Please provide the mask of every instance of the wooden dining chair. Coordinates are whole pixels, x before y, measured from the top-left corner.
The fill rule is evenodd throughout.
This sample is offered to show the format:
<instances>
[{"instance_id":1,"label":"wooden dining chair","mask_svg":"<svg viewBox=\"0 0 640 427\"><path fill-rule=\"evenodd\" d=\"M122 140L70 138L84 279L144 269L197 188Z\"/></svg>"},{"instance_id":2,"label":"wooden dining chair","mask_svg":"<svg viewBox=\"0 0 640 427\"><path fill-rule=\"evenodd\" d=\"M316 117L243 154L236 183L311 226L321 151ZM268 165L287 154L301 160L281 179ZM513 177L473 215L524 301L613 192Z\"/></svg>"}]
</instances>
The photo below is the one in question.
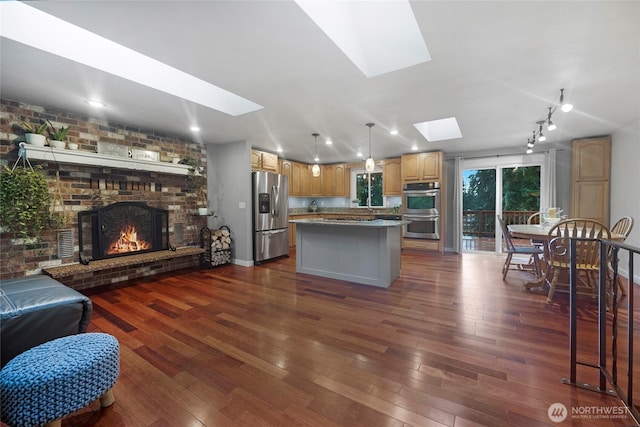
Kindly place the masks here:
<instances>
[{"instance_id":1,"label":"wooden dining chair","mask_svg":"<svg viewBox=\"0 0 640 427\"><path fill-rule=\"evenodd\" d=\"M561 221L552 227L548 233L548 249L546 254L548 266L545 278L549 284L549 290L547 302L551 302L555 291L569 291L570 249L571 238L582 238L590 240L577 240L576 245L576 269L578 273L578 293L597 296L598 283L597 276L599 268L599 239L610 239L610 232L607 226L597 221L590 219L577 218Z\"/></svg>"},{"instance_id":2,"label":"wooden dining chair","mask_svg":"<svg viewBox=\"0 0 640 427\"><path fill-rule=\"evenodd\" d=\"M503 266L502 272L503 276L503 280L505 280L506 276L512 265L520 271L532 268L530 262L513 262L513 255L524 255L533 259L533 270L537 277L541 277L540 257L543 253L543 249L531 246L518 247L514 245L504 220L498 215L496 217L500 225L505 243L505 249L507 253L507 257Z\"/></svg>"},{"instance_id":3,"label":"wooden dining chair","mask_svg":"<svg viewBox=\"0 0 640 427\"><path fill-rule=\"evenodd\" d=\"M538 212L531 214L527 219L527 224L541 224L541 218L542 220L541 214L543 213L539 212Z\"/></svg>"},{"instance_id":4,"label":"wooden dining chair","mask_svg":"<svg viewBox=\"0 0 640 427\"><path fill-rule=\"evenodd\" d=\"M622 243L628 237L634 224L634 220L631 216L626 216L619 219L610 230L612 235L616 234L624 236ZM626 290L623 284L621 279L618 275L614 275L613 266L614 261L613 257L617 255L614 252L611 247L608 252L608 271L610 281L616 281L619 288L621 292L622 296L626 296Z\"/></svg>"}]
</instances>

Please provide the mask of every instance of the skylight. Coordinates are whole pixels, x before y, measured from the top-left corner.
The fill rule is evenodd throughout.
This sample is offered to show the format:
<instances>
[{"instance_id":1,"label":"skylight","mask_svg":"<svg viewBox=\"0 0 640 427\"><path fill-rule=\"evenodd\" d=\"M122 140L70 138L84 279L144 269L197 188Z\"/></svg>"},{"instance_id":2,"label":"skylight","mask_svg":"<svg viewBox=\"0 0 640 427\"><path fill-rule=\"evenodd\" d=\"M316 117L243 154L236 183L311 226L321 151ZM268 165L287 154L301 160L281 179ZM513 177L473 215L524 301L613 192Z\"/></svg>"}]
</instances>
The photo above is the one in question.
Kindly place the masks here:
<instances>
[{"instance_id":1,"label":"skylight","mask_svg":"<svg viewBox=\"0 0 640 427\"><path fill-rule=\"evenodd\" d=\"M455 117L442 119L413 124L417 130L430 142L453 139L458 138L462 138L462 134Z\"/></svg>"},{"instance_id":2,"label":"skylight","mask_svg":"<svg viewBox=\"0 0 640 427\"><path fill-rule=\"evenodd\" d=\"M0 2L1 19L0 26L0 35L7 38L83 64L207 107L235 116L259 110L262 106L133 50L20 2Z\"/></svg>"},{"instance_id":3,"label":"skylight","mask_svg":"<svg viewBox=\"0 0 640 427\"><path fill-rule=\"evenodd\" d=\"M410 5L407 0L391 1L334 1L296 0L296 2L305 12L362 72L367 78L426 62L432 60Z\"/></svg>"}]
</instances>

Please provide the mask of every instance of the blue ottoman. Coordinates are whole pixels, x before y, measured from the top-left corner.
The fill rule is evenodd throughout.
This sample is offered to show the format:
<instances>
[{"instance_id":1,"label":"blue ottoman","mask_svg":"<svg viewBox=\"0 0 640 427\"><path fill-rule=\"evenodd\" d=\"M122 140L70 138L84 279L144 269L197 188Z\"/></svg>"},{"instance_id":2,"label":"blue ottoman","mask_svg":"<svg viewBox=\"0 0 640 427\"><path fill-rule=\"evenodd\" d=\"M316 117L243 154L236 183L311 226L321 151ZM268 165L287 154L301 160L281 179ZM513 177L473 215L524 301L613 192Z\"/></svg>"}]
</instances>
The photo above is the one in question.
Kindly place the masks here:
<instances>
[{"instance_id":1,"label":"blue ottoman","mask_svg":"<svg viewBox=\"0 0 640 427\"><path fill-rule=\"evenodd\" d=\"M30 426L45 424L60 425L60 419L86 406L100 396L102 408L115 402L111 390L119 374L119 344L115 337L102 333L84 333L55 339L30 349L12 359L0 372L0 413L3 421L13 427Z\"/></svg>"}]
</instances>

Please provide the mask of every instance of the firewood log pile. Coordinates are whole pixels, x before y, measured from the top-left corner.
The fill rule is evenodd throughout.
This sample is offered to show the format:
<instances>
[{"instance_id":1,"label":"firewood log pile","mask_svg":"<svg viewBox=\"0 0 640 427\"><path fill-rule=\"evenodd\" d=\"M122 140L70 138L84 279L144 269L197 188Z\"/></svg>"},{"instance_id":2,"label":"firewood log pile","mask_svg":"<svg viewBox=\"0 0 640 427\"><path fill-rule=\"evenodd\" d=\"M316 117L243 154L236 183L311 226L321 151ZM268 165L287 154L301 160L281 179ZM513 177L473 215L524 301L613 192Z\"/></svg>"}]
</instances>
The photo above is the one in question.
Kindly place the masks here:
<instances>
[{"instance_id":1,"label":"firewood log pile","mask_svg":"<svg viewBox=\"0 0 640 427\"><path fill-rule=\"evenodd\" d=\"M231 261L231 238L229 228L222 228L214 231L211 235L211 264L215 266L230 263Z\"/></svg>"}]
</instances>

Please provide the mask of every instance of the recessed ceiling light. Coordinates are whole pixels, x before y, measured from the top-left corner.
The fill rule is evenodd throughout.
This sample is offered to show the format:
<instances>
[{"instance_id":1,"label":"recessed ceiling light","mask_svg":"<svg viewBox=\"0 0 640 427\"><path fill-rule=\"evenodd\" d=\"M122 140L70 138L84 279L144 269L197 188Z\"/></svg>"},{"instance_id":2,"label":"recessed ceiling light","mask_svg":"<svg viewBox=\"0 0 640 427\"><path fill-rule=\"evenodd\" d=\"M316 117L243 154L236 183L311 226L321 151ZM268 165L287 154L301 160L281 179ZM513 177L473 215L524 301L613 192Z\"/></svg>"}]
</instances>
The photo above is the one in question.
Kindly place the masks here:
<instances>
[{"instance_id":1,"label":"recessed ceiling light","mask_svg":"<svg viewBox=\"0 0 640 427\"><path fill-rule=\"evenodd\" d=\"M327 139L325 142L326 145L332 145L332 141L331 139Z\"/></svg>"},{"instance_id":2,"label":"recessed ceiling light","mask_svg":"<svg viewBox=\"0 0 640 427\"><path fill-rule=\"evenodd\" d=\"M191 125L190 130L194 132L199 132L200 130L201 129L197 126L192 126Z\"/></svg>"},{"instance_id":3,"label":"recessed ceiling light","mask_svg":"<svg viewBox=\"0 0 640 427\"><path fill-rule=\"evenodd\" d=\"M86 101L87 104L93 107L99 108L103 108L107 105L103 102L99 100L95 99L91 99Z\"/></svg>"},{"instance_id":4,"label":"recessed ceiling light","mask_svg":"<svg viewBox=\"0 0 640 427\"><path fill-rule=\"evenodd\" d=\"M418 148L417 144L413 144L411 147L411 150L416 151L418 150Z\"/></svg>"},{"instance_id":5,"label":"recessed ceiling light","mask_svg":"<svg viewBox=\"0 0 640 427\"><path fill-rule=\"evenodd\" d=\"M432 60L408 0L390 1L334 1L296 0L297 4L367 77L371 77L426 62Z\"/></svg>"},{"instance_id":6,"label":"recessed ceiling light","mask_svg":"<svg viewBox=\"0 0 640 427\"><path fill-rule=\"evenodd\" d=\"M443 119L430 121L414 124L414 127L430 142L453 139L463 137L455 117Z\"/></svg>"},{"instance_id":7,"label":"recessed ceiling light","mask_svg":"<svg viewBox=\"0 0 640 427\"><path fill-rule=\"evenodd\" d=\"M363 155L361 151L358 151L357 153L357 157L362 157Z\"/></svg>"},{"instance_id":8,"label":"recessed ceiling light","mask_svg":"<svg viewBox=\"0 0 640 427\"><path fill-rule=\"evenodd\" d=\"M390 135L396 135L398 134L398 130L397 129L393 129L389 131Z\"/></svg>"},{"instance_id":9,"label":"recessed ceiling light","mask_svg":"<svg viewBox=\"0 0 640 427\"><path fill-rule=\"evenodd\" d=\"M276 150L277 152L281 153L283 152L283 148L281 147L277 147Z\"/></svg>"},{"instance_id":10,"label":"recessed ceiling light","mask_svg":"<svg viewBox=\"0 0 640 427\"><path fill-rule=\"evenodd\" d=\"M255 103L124 46L32 7L23 2L0 2L0 9L3 19L0 28L0 35L7 38L117 76L210 108L235 116L255 111L264 107ZM26 32L24 26L25 21L33 26Z\"/></svg>"}]
</instances>

